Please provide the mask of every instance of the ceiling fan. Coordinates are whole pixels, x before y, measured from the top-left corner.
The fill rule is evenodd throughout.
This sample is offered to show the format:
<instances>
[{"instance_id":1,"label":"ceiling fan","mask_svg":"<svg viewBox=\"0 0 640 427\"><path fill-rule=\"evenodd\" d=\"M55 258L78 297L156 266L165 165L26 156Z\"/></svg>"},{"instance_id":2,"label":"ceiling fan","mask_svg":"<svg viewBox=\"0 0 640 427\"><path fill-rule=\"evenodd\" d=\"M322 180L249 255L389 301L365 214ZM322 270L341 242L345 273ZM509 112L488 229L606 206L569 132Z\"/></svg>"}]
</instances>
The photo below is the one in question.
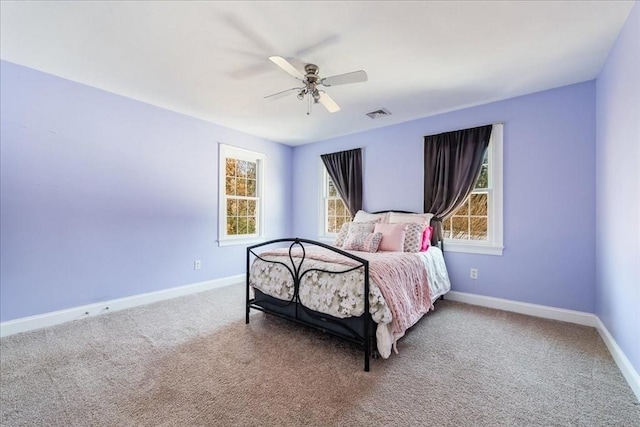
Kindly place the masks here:
<instances>
[{"instance_id":1,"label":"ceiling fan","mask_svg":"<svg viewBox=\"0 0 640 427\"><path fill-rule=\"evenodd\" d=\"M265 99L275 100L284 97L293 93L297 93L298 99L303 100L305 96L308 96L308 102L307 115L310 115L312 103L320 103L331 113L341 110L338 105L325 91L318 88L318 86L328 87L338 85L362 82L367 81L368 77L364 70L355 71L343 74L322 78L319 75L319 67L314 64L306 64L304 68L305 74L304 74L283 57L277 56L271 56L270 60L292 76L301 82L302 86L285 90L265 97Z\"/></svg>"}]
</instances>

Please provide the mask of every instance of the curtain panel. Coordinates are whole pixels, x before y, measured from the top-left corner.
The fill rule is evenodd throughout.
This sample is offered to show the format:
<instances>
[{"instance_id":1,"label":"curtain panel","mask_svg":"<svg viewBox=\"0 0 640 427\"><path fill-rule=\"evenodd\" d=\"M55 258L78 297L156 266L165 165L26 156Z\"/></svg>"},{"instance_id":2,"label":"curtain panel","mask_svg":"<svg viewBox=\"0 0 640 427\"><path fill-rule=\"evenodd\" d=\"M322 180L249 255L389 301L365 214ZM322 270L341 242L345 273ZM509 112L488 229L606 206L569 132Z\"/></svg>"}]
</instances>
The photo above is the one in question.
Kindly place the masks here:
<instances>
[{"instance_id":1,"label":"curtain panel","mask_svg":"<svg viewBox=\"0 0 640 427\"><path fill-rule=\"evenodd\" d=\"M353 219L358 210L362 209L362 197L363 193L362 172L362 148L355 149L322 155L320 156L338 192L349 210Z\"/></svg>"},{"instance_id":2,"label":"curtain panel","mask_svg":"<svg viewBox=\"0 0 640 427\"><path fill-rule=\"evenodd\" d=\"M432 225L434 229L432 240L434 244L443 238L442 221L458 209L470 194L480 173L483 159L489 143L492 129L492 124L479 127L438 134L424 137L424 212L433 213Z\"/></svg>"}]
</instances>

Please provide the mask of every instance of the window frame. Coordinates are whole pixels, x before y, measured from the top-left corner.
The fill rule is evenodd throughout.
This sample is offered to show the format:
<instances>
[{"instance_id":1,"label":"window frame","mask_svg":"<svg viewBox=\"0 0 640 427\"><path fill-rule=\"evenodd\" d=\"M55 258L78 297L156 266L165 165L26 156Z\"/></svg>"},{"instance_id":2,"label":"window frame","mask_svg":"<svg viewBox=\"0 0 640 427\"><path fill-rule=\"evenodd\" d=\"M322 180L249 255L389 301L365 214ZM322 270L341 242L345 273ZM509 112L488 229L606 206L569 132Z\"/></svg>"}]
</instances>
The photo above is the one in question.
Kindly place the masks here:
<instances>
[{"instance_id":1,"label":"window frame","mask_svg":"<svg viewBox=\"0 0 640 427\"><path fill-rule=\"evenodd\" d=\"M503 123L493 124L487 155L489 166L488 189L479 189L479 192L486 192L488 196L488 201L487 205L488 213L488 230L487 240L481 241L445 238L444 241L444 250L450 252L456 252L502 256L504 247L503 244Z\"/></svg>"},{"instance_id":2,"label":"window frame","mask_svg":"<svg viewBox=\"0 0 640 427\"><path fill-rule=\"evenodd\" d=\"M330 177L323 162L319 158L319 187L318 218L318 240L324 242L333 242L339 233L328 233L328 201L336 198L328 198L328 181ZM339 195L338 199L345 203Z\"/></svg>"},{"instance_id":3,"label":"window frame","mask_svg":"<svg viewBox=\"0 0 640 427\"><path fill-rule=\"evenodd\" d=\"M265 240L264 213L265 202L264 198L265 190L265 181L266 155L262 153L225 144L219 143L219 166L218 177L219 181L218 196L218 246L243 245L257 243L261 242ZM257 163L256 178L256 195L257 201L256 208L257 212L256 219L256 234L230 235L227 234L227 211L226 207L227 203L226 186L226 158L233 158L239 160L243 160Z\"/></svg>"}]
</instances>

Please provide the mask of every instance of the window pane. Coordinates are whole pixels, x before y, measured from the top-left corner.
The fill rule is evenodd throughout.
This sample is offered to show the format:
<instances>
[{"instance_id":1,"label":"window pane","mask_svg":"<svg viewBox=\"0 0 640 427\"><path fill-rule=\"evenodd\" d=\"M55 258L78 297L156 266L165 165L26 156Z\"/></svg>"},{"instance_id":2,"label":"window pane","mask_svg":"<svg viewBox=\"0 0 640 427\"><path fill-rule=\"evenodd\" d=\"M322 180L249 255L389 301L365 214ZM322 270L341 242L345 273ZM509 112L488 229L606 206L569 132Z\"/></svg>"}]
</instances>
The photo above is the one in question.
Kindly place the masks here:
<instances>
[{"instance_id":1,"label":"window pane","mask_svg":"<svg viewBox=\"0 0 640 427\"><path fill-rule=\"evenodd\" d=\"M227 218L227 235L236 235L237 233L237 218L235 217L228 218L230 217Z\"/></svg>"},{"instance_id":2,"label":"window pane","mask_svg":"<svg viewBox=\"0 0 640 427\"><path fill-rule=\"evenodd\" d=\"M477 194L470 194L470 215L480 215L487 216L487 193L479 193Z\"/></svg>"},{"instance_id":3,"label":"window pane","mask_svg":"<svg viewBox=\"0 0 640 427\"><path fill-rule=\"evenodd\" d=\"M330 217L328 221L328 231L331 233L335 233L339 230L336 229L337 222L336 224L336 218L334 217Z\"/></svg>"},{"instance_id":4,"label":"window pane","mask_svg":"<svg viewBox=\"0 0 640 427\"><path fill-rule=\"evenodd\" d=\"M252 217L256 216L257 212L256 211L257 201L255 200L248 200L247 203L247 215L251 217Z\"/></svg>"},{"instance_id":5,"label":"window pane","mask_svg":"<svg viewBox=\"0 0 640 427\"><path fill-rule=\"evenodd\" d=\"M247 163L249 162L242 160L237 160L236 163L236 176L241 177L246 177L247 175L247 171L248 167Z\"/></svg>"},{"instance_id":6,"label":"window pane","mask_svg":"<svg viewBox=\"0 0 640 427\"><path fill-rule=\"evenodd\" d=\"M227 216L237 216L237 210L238 206L237 205L238 201L234 199L227 199Z\"/></svg>"},{"instance_id":7,"label":"window pane","mask_svg":"<svg viewBox=\"0 0 640 427\"><path fill-rule=\"evenodd\" d=\"M251 179L257 179L257 163L253 162L247 162L247 177Z\"/></svg>"},{"instance_id":8,"label":"window pane","mask_svg":"<svg viewBox=\"0 0 640 427\"><path fill-rule=\"evenodd\" d=\"M236 178L230 177L226 177L226 186L225 184L226 190L226 195L236 195Z\"/></svg>"},{"instance_id":9,"label":"window pane","mask_svg":"<svg viewBox=\"0 0 640 427\"><path fill-rule=\"evenodd\" d=\"M469 223L467 217L452 217L452 228L451 232L452 234L452 238L457 239L468 239L468 231Z\"/></svg>"},{"instance_id":10,"label":"window pane","mask_svg":"<svg viewBox=\"0 0 640 427\"><path fill-rule=\"evenodd\" d=\"M336 215L339 216L344 216L345 214L345 209L344 202L341 200L336 200Z\"/></svg>"},{"instance_id":11,"label":"window pane","mask_svg":"<svg viewBox=\"0 0 640 427\"><path fill-rule=\"evenodd\" d=\"M257 181L254 179L248 179L247 182L247 194L245 195L252 197L256 197L257 193Z\"/></svg>"},{"instance_id":12,"label":"window pane","mask_svg":"<svg viewBox=\"0 0 640 427\"><path fill-rule=\"evenodd\" d=\"M237 178L236 181L236 194L240 196L246 196L247 194L247 179L245 178Z\"/></svg>"},{"instance_id":13,"label":"window pane","mask_svg":"<svg viewBox=\"0 0 640 427\"><path fill-rule=\"evenodd\" d=\"M248 218L244 217L240 217L239 219L238 217L238 234L247 234L247 228Z\"/></svg>"},{"instance_id":14,"label":"window pane","mask_svg":"<svg viewBox=\"0 0 640 427\"><path fill-rule=\"evenodd\" d=\"M238 209L238 215L241 216L247 216L248 212L248 206L247 208L248 200L239 200Z\"/></svg>"},{"instance_id":15,"label":"window pane","mask_svg":"<svg viewBox=\"0 0 640 427\"><path fill-rule=\"evenodd\" d=\"M336 213L336 200L329 200L328 203L328 216L333 217L335 217Z\"/></svg>"},{"instance_id":16,"label":"window pane","mask_svg":"<svg viewBox=\"0 0 640 427\"><path fill-rule=\"evenodd\" d=\"M226 176L235 176L236 164L236 159L230 158L226 158Z\"/></svg>"},{"instance_id":17,"label":"window pane","mask_svg":"<svg viewBox=\"0 0 640 427\"><path fill-rule=\"evenodd\" d=\"M488 230L487 225L487 218L471 218L470 221L471 230L471 234L468 238L475 240L487 240L487 234Z\"/></svg>"},{"instance_id":18,"label":"window pane","mask_svg":"<svg viewBox=\"0 0 640 427\"><path fill-rule=\"evenodd\" d=\"M338 193L333 183L329 177L328 179L328 197L338 197Z\"/></svg>"},{"instance_id":19,"label":"window pane","mask_svg":"<svg viewBox=\"0 0 640 427\"><path fill-rule=\"evenodd\" d=\"M256 220L257 219L249 217L251 218L248 218L247 227L247 234L255 234L256 232Z\"/></svg>"},{"instance_id":20,"label":"window pane","mask_svg":"<svg viewBox=\"0 0 640 427\"><path fill-rule=\"evenodd\" d=\"M451 215L455 216L468 216L469 214L469 198L467 198L463 204Z\"/></svg>"},{"instance_id":21,"label":"window pane","mask_svg":"<svg viewBox=\"0 0 640 427\"><path fill-rule=\"evenodd\" d=\"M475 188L488 188L488 164L483 164L481 168L481 171L479 176L475 184Z\"/></svg>"}]
</instances>

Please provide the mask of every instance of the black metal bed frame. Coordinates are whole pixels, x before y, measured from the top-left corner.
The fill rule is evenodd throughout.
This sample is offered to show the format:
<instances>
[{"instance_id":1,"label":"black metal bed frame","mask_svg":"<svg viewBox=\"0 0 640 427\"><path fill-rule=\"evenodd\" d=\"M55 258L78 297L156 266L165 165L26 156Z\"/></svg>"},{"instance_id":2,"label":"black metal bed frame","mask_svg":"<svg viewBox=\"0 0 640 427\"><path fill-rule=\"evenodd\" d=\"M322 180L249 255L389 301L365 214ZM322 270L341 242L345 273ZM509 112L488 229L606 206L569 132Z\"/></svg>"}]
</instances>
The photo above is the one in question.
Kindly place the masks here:
<instances>
[{"instance_id":1,"label":"black metal bed frame","mask_svg":"<svg viewBox=\"0 0 640 427\"><path fill-rule=\"evenodd\" d=\"M364 370L368 372L370 368L370 358L378 356L375 331L373 327L374 323L369 310L369 261L337 248L320 242L301 238L283 238L265 242L247 247L246 264L246 324L250 319L249 315L251 309L257 310L287 319L338 337L361 346L364 351ZM345 274L361 268L364 268L364 312L360 317L339 318L312 310L304 306L300 301L299 288L301 279L307 274L313 271L337 274ZM289 272L293 280L294 290L291 300L285 301L267 295L254 288L254 298L250 298L250 272L252 256L263 261L284 266ZM352 267L345 265L345 270L333 271L314 268L302 269L306 256L305 244L322 247L357 262L357 266ZM291 262L291 266L279 261L266 260L253 250L269 245L279 244L290 243L288 254ZM300 248L303 256L296 262L292 253L295 248Z\"/></svg>"}]
</instances>

